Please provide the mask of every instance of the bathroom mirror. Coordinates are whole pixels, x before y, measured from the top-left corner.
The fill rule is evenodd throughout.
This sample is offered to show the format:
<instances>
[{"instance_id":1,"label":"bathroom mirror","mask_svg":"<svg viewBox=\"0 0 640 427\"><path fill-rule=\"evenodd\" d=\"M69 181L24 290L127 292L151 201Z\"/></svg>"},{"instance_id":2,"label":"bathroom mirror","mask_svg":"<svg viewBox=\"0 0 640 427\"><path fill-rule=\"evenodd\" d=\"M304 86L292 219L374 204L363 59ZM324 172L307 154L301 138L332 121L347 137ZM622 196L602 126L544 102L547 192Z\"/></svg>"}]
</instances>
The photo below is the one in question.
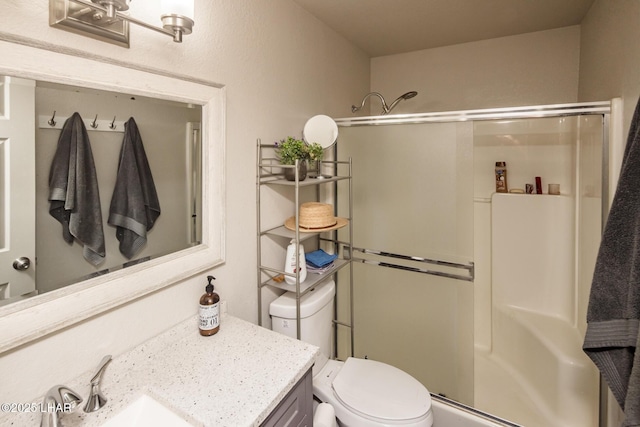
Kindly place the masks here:
<instances>
[{"instance_id":1,"label":"bathroom mirror","mask_svg":"<svg viewBox=\"0 0 640 427\"><path fill-rule=\"evenodd\" d=\"M38 81L38 86L46 90L63 91L73 85L73 92L94 96L98 94L121 94L131 102L143 101L155 104L154 109L177 108L186 115L185 121L200 127L201 149L190 158L200 165L202 170L201 178L193 177L200 185L200 194L177 209L186 212L193 207L190 201L201 202L202 222L188 230L190 242L177 247L162 249L133 258L131 263L117 261L118 267L98 267L99 274L80 275L78 282L31 298L20 300L0 307L0 353L189 277L224 262L224 88L213 83L169 74L67 49L62 52L58 48L41 42L20 39L10 41L0 40L0 49L3 53L0 74L17 78ZM171 174L165 163L152 170L157 187L164 174ZM144 141L144 131L139 125L147 155L153 168L151 142ZM159 201L168 209L167 214L171 209L171 196ZM5 115L16 113L9 110L9 105L0 105L0 112ZM104 223L105 240L112 229ZM95 162L98 167L97 150L92 141ZM74 111L63 111L59 115L70 116ZM116 115L116 123L120 124L130 116L119 119ZM4 239L11 231L5 226ZM57 132L43 127L42 132ZM183 128L180 132L186 136L188 129ZM87 263L81 258L73 263ZM148 237L153 238L153 228ZM109 125L114 117L108 117ZM39 124L34 123L38 133ZM118 137L122 141L123 132Z\"/></svg>"},{"instance_id":2,"label":"bathroom mirror","mask_svg":"<svg viewBox=\"0 0 640 427\"><path fill-rule=\"evenodd\" d=\"M202 107L198 105L40 81L0 76L0 95L10 114L3 113L0 128L0 139L10 138L9 142L0 143L7 170L0 163L0 175L4 175L11 184L2 199L6 206L5 229L11 230L0 255L0 306L48 292L193 246L201 243L201 134ZM96 197L92 204L77 205L79 210L83 208L100 213L101 222L91 228L97 241L104 242L105 255L96 266L83 257L83 247L77 238L71 245L64 239L61 225L50 213L49 176L67 117L75 111L83 120L94 165ZM128 191L138 191L132 184L115 191L121 158L120 154L125 138L125 122L133 118L149 168L149 183L145 188L157 197L160 214L138 249L125 255L121 252L115 226L109 224L111 200L124 200ZM17 258L29 263L17 271L13 265ZM133 202L129 211L132 216L139 206ZM17 145L10 142L18 137Z\"/></svg>"}]
</instances>

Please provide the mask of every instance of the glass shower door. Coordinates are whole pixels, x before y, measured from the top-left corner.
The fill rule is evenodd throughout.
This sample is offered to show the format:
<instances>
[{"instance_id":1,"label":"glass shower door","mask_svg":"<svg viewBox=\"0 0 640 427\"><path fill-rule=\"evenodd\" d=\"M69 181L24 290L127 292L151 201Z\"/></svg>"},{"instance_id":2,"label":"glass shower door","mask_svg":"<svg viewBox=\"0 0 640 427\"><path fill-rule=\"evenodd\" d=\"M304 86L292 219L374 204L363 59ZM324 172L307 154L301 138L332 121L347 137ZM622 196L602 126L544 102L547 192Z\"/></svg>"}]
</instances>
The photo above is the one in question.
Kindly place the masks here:
<instances>
[{"instance_id":1,"label":"glass shower door","mask_svg":"<svg viewBox=\"0 0 640 427\"><path fill-rule=\"evenodd\" d=\"M350 127L341 127L338 148L339 158L353 158L353 297L354 355L388 363L407 372L423 383L429 390L467 404L473 404L473 303L473 126L468 122ZM349 295L338 295L338 316L345 319ZM343 334L338 334L338 357L344 358L349 349ZM338 214L345 215L348 211L348 200L338 198Z\"/></svg>"}]
</instances>

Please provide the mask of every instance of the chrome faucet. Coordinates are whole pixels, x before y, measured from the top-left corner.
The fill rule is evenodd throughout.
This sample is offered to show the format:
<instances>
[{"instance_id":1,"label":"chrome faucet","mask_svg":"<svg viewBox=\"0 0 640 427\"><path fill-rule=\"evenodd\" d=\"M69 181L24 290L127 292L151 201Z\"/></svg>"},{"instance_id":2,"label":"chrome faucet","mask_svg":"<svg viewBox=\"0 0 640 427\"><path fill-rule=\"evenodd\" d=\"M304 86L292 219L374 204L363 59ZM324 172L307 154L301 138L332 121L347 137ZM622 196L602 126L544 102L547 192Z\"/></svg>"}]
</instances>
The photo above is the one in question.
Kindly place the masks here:
<instances>
[{"instance_id":1,"label":"chrome faucet","mask_svg":"<svg viewBox=\"0 0 640 427\"><path fill-rule=\"evenodd\" d=\"M91 391L84 408L84 411L88 413L93 412L98 410L106 404L107 400L101 393L100 386L103 374L107 365L112 359L112 355L106 355L99 364L96 373L91 380Z\"/></svg>"},{"instance_id":2,"label":"chrome faucet","mask_svg":"<svg viewBox=\"0 0 640 427\"><path fill-rule=\"evenodd\" d=\"M43 406L45 410L42 414L40 427L61 427L60 416L63 413L69 413L74 411L82 401L82 398L76 393L67 387L62 385L56 385L47 392L43 400Z\"/></svg>"}]
</instances>

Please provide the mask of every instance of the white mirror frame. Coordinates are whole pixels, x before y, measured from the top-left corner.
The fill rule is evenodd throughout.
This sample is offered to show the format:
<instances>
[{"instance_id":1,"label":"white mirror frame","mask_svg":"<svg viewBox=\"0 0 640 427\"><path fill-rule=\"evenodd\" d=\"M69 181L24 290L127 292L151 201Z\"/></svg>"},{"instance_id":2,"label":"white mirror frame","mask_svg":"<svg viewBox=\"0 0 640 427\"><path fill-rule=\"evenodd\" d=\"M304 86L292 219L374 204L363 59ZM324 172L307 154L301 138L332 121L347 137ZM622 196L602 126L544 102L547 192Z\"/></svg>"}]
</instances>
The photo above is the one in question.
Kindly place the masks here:
<instances>
[{"instance_id":1,"label":"white mirror frame","mask_svg":"<svg viewBox=\"0 0 640 427\"><path fill-rule=\"evenodd\" d=\"M223 263L225 252L225 89L221 85L127 64L79 51L0 33L0 74L24 78L92 88L202 105L203 200L202 244L140 264L35 297L0 307L0 353L4 352L175 283Z\"/></svg>"}]
</instances>

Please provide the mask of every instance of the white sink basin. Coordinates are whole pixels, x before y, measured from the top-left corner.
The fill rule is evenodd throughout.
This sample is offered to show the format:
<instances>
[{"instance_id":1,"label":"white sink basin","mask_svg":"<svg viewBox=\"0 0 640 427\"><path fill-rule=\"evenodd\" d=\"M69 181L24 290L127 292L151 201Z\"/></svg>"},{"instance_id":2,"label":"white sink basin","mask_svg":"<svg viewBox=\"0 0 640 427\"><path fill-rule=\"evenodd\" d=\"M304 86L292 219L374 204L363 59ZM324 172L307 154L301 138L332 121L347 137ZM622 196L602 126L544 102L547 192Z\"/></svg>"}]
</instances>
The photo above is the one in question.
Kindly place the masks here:
<instances>
[{"instance_id":1,"label":"white sink basin","mask_svg":"<svg viewBox=\"0 0 640 427\"><path fill-rule=\"evenodd\" d=\"M170 427L194 427L184 420L178 415L156 400L146 394L143 394L115 416L102 425L105 427L161 427L165 426Z\"/></svg>"}]
</instances>

